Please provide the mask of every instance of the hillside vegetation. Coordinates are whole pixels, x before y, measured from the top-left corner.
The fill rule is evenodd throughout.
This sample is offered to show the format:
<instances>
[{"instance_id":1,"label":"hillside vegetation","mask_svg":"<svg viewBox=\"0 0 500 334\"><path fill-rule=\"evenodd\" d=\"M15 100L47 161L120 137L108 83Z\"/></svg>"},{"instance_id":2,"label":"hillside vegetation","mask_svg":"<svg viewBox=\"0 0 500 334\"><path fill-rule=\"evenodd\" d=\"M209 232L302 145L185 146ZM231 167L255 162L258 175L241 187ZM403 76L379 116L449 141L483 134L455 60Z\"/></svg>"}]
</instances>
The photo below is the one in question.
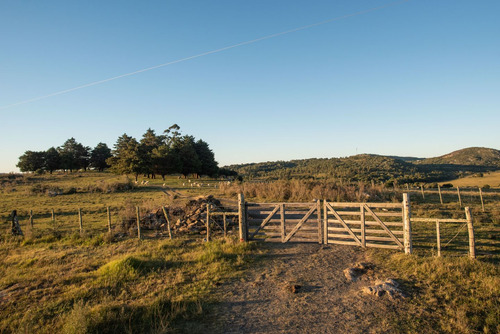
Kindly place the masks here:
<instances>
[{"instance_id":1,"label":"hillside vegetation","mask_svg":"<svg viewBox=\"0 0 500 334\"><path fill-rule=\"evenodd\" d=\"M227 168L236 172L247 179L266 179L270 180L298 178L329 179L338 179L348 183L357 181L398 184L446 181L474 173L480 173L500 169L500 151L486 148L467 148L441 157L421 160L417 158L404 158L365 154L342 158L318 159L308 159L244 164L227 166Z\"/></svg>"}]
</instances>

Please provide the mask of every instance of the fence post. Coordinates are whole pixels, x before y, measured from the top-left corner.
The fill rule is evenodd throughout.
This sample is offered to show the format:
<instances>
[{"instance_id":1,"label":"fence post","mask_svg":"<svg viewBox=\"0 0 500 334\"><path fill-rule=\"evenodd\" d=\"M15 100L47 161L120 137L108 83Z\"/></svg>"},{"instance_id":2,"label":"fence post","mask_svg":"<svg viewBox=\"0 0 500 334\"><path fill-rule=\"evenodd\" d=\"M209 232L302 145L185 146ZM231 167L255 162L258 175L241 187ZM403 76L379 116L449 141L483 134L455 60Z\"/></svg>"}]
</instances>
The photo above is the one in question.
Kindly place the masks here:
<instances>
[{"instance_id":1,"label":"fence post","mask_svg":"<svg viewBox=\"0 0 500 334\"><path fill-rule=\"evenodd\" d=\"M362 240L361 240L363 249L364 248L366 248L366 244L365 227L365 211L364 204L361 204L360 207L360 212L361 230L361 236Z\"/></svg>"},{"instance_id":2,"label":"fence post","mask_svg":"<svg viewBox=\"0 0 500 334\"><path fill-rule=\"evenodd\" d=\"M210 205L208 202L206 205L206 241L209 242L210 240Z\"/></svg>"},{"instance_id":3,"label":"fence post","mask_svg":"<svg viewBox=\"0 0 500 334\"><path fill-rule=\"evenodd\" d=\"M141 235L140 219L140 215L139 206L136 206L136 215L137 223L138 239L140 240L142 236Z\"/></svg>"},{"instance_id":4,"label":"fence post","mask_svg":"<svg viewBox=\"0 0 500 334\"><path fill-rule=\"evenodd\" d=\"M318 229L318 243L322 245L323 239L322 223L321 218L321 204L319 199L317 199L316 202L317 217Z\"/></svg>"},{"instance_id":5,"label":"fence post","mask_svg":"<svg viewBox=\"0 0 500 334\"><path fill-rule=\"evenodd\" d=\"M227 225L226 214L224 211L223 216L223 223L224 237L227 237Z\"/></svg>"},{"instance_id":6,"label":"fence post","mask_svg":"<svg viewBox=\"0 0 500 334\"><path fill-rule=\"evenodd\" d=\"M239 193L241 194L238 194L238 210L239 226L239 230L240 242L246 242L248 238L247 237L247 232L246 211L246 206L243 193Z\"/></svg>"},{"instance_id":7,"label":"fence post","mask_svg":"<svg viewBox=\"0 0 500 334\"><path fill-rule=\"evenodd\" d=\"M475 250L475 242L473 225L473 221L471 213L469 207L465 207L465 213L467 221L468 232L469 238L469 257L474 259L476 257Z\"/></svg>"},{"instance_id":8,"label":"fence post","mask_svg":"<svg viewBox=\"0 0 500 334\"><path fill-rule=\"evenodd\" d=\"M54 209L51 210L52 218L52 222L55 223L55 214Z\"/></svg>"},{"instance_id":9,"label":"fence post","mask_svg":"<svg viewBox=\"0 0 500 334\"><path fill-rule=\"evenodd\" d=\"M285 207L284 203L281 203L280 206L280 221L281 237L281 241L282 243L285 242L286 235L285 218Z\"/></svg>"},{"instance_id":10,"label":"fence post","mask_svg":"<svg viewBox=\"0 0 500 334\"><path fill-rule=\"evenodd\" d=\"M411 214L410 201L410 197L408 193L404 193L403 196L403 214L404 220L403 224L404 228L404 243L405 253L408 254L412 254L412 250L411 229Z\"/></svg>"},{"instance_id":11,"label":"fence post","mask_svg":"<svg viewBox=\"0 0 500 334\"><path fill-rule=\"evenodd\" d=\"M167 212L164 206L162 206L162 209L167 223L167 227L169 235L169 239L172 239L171 227Z\"/></svg>"},{"instance_id":12,"label":"fence post","mask_svg":"<svg viewBox=\"0 0 500 334\"><path fill-rule=\"evenodd\" d=\"M328 219L327 204L327 200L323 200L323 224L324 236L323 234L324 239L324 243L325 245L328 244Z\"/></svg>"},{"instance_id":13,"label":"fence post","mask_svg":"<svg viewBox=\"0 0 500 334\"><path fill-rule=\"evenodd\" d=\"M481 202L482 208L482 212L485 212L485 210L483 198L482 194L482 190L479 186L479 191Z\"/></svg>"},{"instance_id":14,"label":"fence post","mask_svg":"<svg viewBox=\"0 0 500 334\"><path fill-rule=\"evenodd\" d=\"M437 218L436 223L436 227L437 245L437 256L440 257L441 255L441 248L440 231L440 222Z\"/></svg>"},{"instance_id":15,"label":"fence post","mask_svg":"<svg viewBox=\"0 0 500 334\"><path fill-rule=\"evenodd\" d=\"M108 232L111 233L111 217L110 208L111 207L107 206L107 210L108 226Z\"/></svg>"},{"instance_id":16,"label":"fence post","mask_svg":"<svg viewBox=\"0 0 500 334\"><path fill-rule=\"evenodd\" d=\"M440 203L443 204L443 201L441 191L440 185L438 183L438 191L440 199Z\"/></svg>"},{"instance_id":17,"label":"fence post","mask_svg":"<svg viewBox=\"0 0 500 334\"><path fill-rule=\"evenodd\" d=\"M460 207L462 207L462 202L461 198L460 191L459 187L457 185L457 191L459 203Z\"/></svg>"},{"instance_id":18,"label":"fence post","mask_svg":"<svg viewBox=\"0 0 500 334\"><path fill-rule=\"evenodd\" d=\"M79 222L80 233L84 232L83 231L83 222L81 208L78 208Z\"/></svg>"},{"instance_id":19,"label":"fence post","mask_svg":"<svg viewBox=\"0 0 500 334\"><path fill-rule=\"evenodd\" d=\"M34 226L33 219L33 212L34 211L30 210L29 219L31 229L33 229L33 224Z\"/></svg>"},{"instance_id":20,"label":"fence post","mask_svg":"<svg viewBox=\"0 0 500 334\"><path fill-rule=\"evenodd\" d=\"M421 185L421 191L422 197L425 201L424 189L423 185Z\"/></svg>"}]
</instances>

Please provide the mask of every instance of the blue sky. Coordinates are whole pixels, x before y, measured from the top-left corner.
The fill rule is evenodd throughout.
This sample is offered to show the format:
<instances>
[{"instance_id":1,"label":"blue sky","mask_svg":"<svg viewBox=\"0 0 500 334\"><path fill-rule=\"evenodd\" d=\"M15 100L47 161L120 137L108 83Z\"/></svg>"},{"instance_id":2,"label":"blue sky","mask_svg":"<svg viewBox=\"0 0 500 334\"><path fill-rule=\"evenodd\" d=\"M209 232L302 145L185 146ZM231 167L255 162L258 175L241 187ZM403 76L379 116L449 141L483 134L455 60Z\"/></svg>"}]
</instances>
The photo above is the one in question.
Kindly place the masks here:
<instances>
[{"instance_id":1,"label":"blue sky","mask_svg":"<svg viewBox=\"0 0 500 334\"><path fill-rule=\"evenodd\" d=\"M208 141L221 165L240 163L318 157L337 157L365 153L427 157L441 155L457 149L473 146L500 148L500 37L500 1L412 0L317 26L85 88L23 104L11 105L71 88L303 26L385 5L392 1L360 0L316 1L312 0L114 1L21 1L2 0L0 6L0 172L15 171L18 158L25 150L45 150L72 137L91 148L101 141L112 147L123 132L138 138L150 127L160 133L174 123L179 124L183 132Z\"/></svg>"}]
</instances>

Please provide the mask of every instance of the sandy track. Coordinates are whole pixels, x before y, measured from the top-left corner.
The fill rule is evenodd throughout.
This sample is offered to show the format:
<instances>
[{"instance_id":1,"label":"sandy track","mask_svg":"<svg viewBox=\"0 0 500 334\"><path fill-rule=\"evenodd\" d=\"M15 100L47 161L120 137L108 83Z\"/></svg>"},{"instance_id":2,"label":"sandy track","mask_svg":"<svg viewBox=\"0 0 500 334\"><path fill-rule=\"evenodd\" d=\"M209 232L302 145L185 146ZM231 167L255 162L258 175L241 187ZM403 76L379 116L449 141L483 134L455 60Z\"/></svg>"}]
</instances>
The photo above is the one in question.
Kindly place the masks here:
<instances>
[{"instance_id":1,"label":"sandy track","mask_svg":"<svg viewBox=\"0 0 500 334\"><path fill-rule=\"evenodd\" d=\"M387 296L379 297L362 294L361 287L372 284L376 277L383 278L376 271L370 270L355 282L351 282L345 277L343 270L360 262L366 262L364 250L354 247L330 245L326 246L308 243L266 243L264 246L268 251L263 260L258 262L255 268L248 271L247 275L239 280L226 283L219 287L217 294L221 302L213 311L211 324L205 330L210 333L394 333L387 325L391 321L383 320L402 304L402 300L393 300ZM301 286L295 294L291 290L291 285Z\"/></svg>"}]
</instances>

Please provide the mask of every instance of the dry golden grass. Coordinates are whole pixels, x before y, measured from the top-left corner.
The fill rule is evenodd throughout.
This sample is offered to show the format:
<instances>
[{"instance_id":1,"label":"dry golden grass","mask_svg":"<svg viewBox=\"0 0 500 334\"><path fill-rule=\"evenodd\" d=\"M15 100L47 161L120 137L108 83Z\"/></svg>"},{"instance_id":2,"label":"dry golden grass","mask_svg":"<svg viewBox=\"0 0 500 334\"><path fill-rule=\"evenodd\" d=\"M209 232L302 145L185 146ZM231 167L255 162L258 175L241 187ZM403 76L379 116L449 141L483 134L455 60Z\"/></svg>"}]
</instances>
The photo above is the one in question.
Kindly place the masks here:
<instances>
[{"instance_id":1,"label":"dry golden grass","mask_svg":"<svg viewBox=\"0 0 500 334\"><path fill-rule=\"evenodd\" d=\"M453 180L445 182L441 182L440 184L451 183L455 187L483 187L487 185L493 188L500 188L500 171L496 171L494 172L490 172L482 174L484 176L480 177L477 175L468 176L463 178Z\"/></svg>"}]
</instances>

